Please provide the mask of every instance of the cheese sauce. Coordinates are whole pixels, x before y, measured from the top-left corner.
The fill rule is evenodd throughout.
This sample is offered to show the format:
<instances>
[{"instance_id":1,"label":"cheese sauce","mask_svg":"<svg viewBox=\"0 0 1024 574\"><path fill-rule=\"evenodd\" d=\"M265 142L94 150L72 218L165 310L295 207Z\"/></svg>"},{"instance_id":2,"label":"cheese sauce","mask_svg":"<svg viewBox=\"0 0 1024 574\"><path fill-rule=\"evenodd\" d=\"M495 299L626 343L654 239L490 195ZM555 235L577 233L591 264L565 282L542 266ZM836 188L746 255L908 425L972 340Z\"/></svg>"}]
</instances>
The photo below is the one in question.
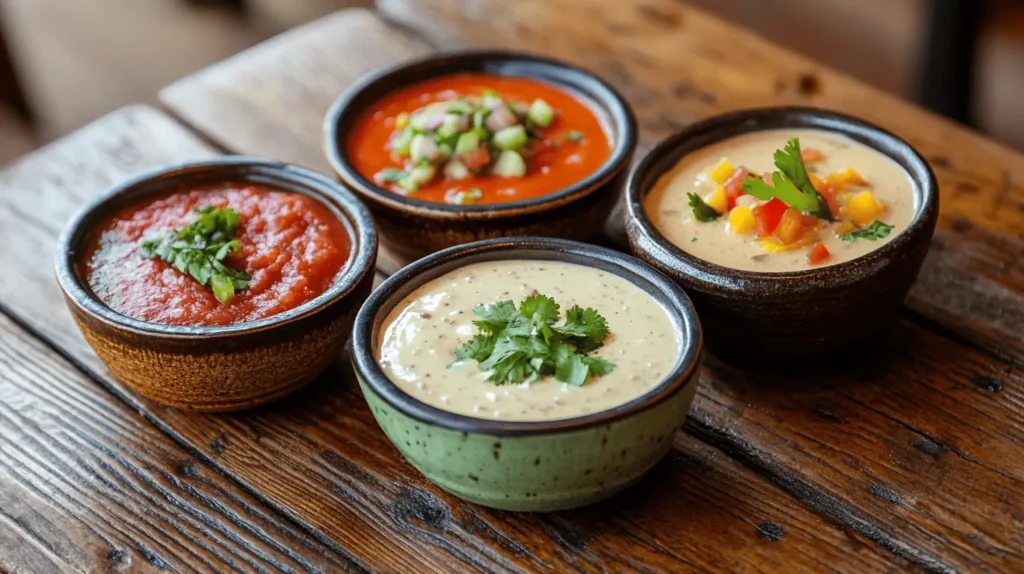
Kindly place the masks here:
<instances>
[{"instance_id":1,"label":"cheese sauce","mask_svg":"<svg viewBox=\"0 0 1024 574\"><path fill-rule=\"evenodd\" d=\"M515 421L536 421L572 418L611 409L639 397L657 386L678 362L680 339L666 310L648 294L617 275L598 269L564 262L523 260L475 263L456 269L421 286L399 303L387 317L378 339L377 360L390 380L412 397L438 408L455 413L480 418ZM499 385L486 380L487 374L479 370L477 361L466 361L450 368L456 348L470 340L476 331L472 323L476 306L510 299L517 305L535 291L553 298L561 307L560 325L567 309L575 305L593 308L605 317L611 334L594 354L614 362L615 370L601 377L592 377L582 388L568 385L547 376L532 384Z\"/></svg>"},{"instance_id":2,"label":"cheese sauce","mask_svg":"<svg viewBox=\"0 0 1024 574\"><path fill-rule=\"evenodd\" d=\"M908 173L892 159L869 147L844 136L819 130L773 130L750 133L721 141L687 155L661 177L645 200L645 209L658 231L679 248L706 261L734 269L773 272L805 270L809 268L806 249L777 253L765 253L753 235L736 235L729 230L728 216L712 222L701 222L694 219L686 193L693 192L703 195L715 186L704 174L722 158L727 157L733 165L745 167L756 173L775 171L773 154L784 147L788 139L798 137L804 149L812 148L822 151L824 159L808 166L810 173L822 175L852 167L868 182L870 190L886 208L880 219L894 227L886 239L846 242L825 229L820 235L821 241L832 255L824 265L832 265L860 257L893 239L908 227L917 211L914 185Z\"/></svg>"}]
</instances>

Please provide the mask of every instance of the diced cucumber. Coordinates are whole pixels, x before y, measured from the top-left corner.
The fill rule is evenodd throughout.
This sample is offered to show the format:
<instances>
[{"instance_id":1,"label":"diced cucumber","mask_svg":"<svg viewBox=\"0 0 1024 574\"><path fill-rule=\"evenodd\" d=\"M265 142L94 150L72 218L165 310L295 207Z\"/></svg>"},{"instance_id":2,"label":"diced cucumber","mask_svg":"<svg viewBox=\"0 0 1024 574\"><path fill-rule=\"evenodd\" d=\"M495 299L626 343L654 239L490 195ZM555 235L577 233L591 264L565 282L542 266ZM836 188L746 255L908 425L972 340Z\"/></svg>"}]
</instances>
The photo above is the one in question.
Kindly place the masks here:
<instances>
[{"instance_id":1,"label":"diced cucumber","mask_svg":"<svg viewBox=\"0 0 1024 574\"><path fill-rule=\"evenodd\" d=\"M439 158L443 160L447 160L451 158L454 152L454 145L446 141L438 144L438 154Z\"/></svg>"},{"instance_id":2,"label":"diced cucumber","mask_svg":"<svg viewBox=\"0 0 1024 574\"><path fill-rule=\"evenodd\" d=\"M491 110L495 109L505 104L502 99L496 92L490 91L492 92L485 92L481 99L481 106L486 109Z\"/></svg>"},{"instance_id":3,"label":"diced cucumber","mask_svg":"<svg viewBox=\"0 0 1024 574\"><path fill-rule=\"evenodd\" d=\"M533 101L527 113L527 118L536 125L542 128L546 128L552 124L554 112L550 105L543 100L539 98Z\"/></svg>"},{"instance_id":4,"label":"diced cucumber","mask_svg":"<svg viewBox=\"0 0 1024 574\"><path fill-rule=\"evenodd\" d=\"M431 114L426 110L422 110L414 114L409 118L408 127L409 127L416 132L423 133L427 132Z\"/></svg>"},{"instance_id":5,"label":"diced cucumber","mask_svg":"<svg viewBox=\"0 0 1024 574\"><path fill-rule=\"evenodd\" d=\"M526 176L526 163L522 156L516 152L511 150L503 150L500 154L492 169L494 175L505 178L518 177Z\"/></svg>"},{"instance_id":6,"label":"diced cucumber","mask_svg":"<svg viewBox=\"0 0 1024 574\"><path fill-rule=\"evenodd\" d=\"M471 204L480 201L483 197L483 192L478 188L472 188L467 190L461 190L447 198L446 196L446 203L458 205Z\"/></svg>"},{"instance_id":7,"label":"diced cucumber","mask_svg":"<svg viewBox=\"0 0 1024 574\"><path fill-rule=\"evenodd\" d=\"M526 145L528 138L525 129L521 124L515 126L506 128L499 131L494 134L493 139L494 146L502 150L516 150Z\"/></svg>"},{"instance_id":8,"label":"diced cucumber","mask_svg":"<svg viewBox=\"0 0 1024 574\"><path fill-rule=\"evenodd\" d=\"M406 190L414 192L418 190L420 186L430 182L436 176L436 169L431 164L423 163L411 169L406 176L397 182L398 185Z\"/></svg>"},{"instance_id":9,"label":"diced cucumber","mask_svg":"<svg viewBox=\"0 0 1024 574\"><path fill-rule=\"evenodd\" d=\"M437 128L436 133L442 139L450 137L469 128L468 123L465 117L459 114L448 113L444 117L440 126Z\"/></svg>"},{"instance_id":10,"label":"diced cucumber","mask_svg":"<svg viewBox=\"0 0 1024 574\"><path fill-rule=\"evenodd\" d=\"M486 110L477 110L473 115L472 124L474 128L481 128L484 126L484 122L487 112Z\"/></svg>"},{"instance_id":11,"label":"diced cucumber","mask_svg":"<svg viewBox=\"0 0 1024 574\"><path fill-rule=\"evenodd\" d=\"M452 160L447 163L443 171L445 178L452 180L461 180L469 178L472 175L468 168L461 162L457 160Z\"/></svg>"},{"instance_id":12,"label":"diced cucumber","mask_svg":"<svg viewBox=\"0 0 1024 574\"><path fill-rule=\"evenodd\" d=\"M479 136L476 132L472 131L460 135L455 146L455 154L458 155L468 153L479 146L481 141Z\"/></svg>"},{"instance_id":13,"label":"diced cucumber","mask_svg":"<svg viewBox=\"0 0 1024 574\"><path fill-rule=\"evenodd\" d=\"M395 137L391 144L393 152L398 156L405 156L409 154L410 145L415 134L413 130L410 126L407 126Z\"/></svg>"},{"instance_id":14,"label":"diced cucumber","mask_svg":"<svg viewBox=\"0 0 1024 574\"><path fill-rule=\"evenodd\" d=\"M407 175L403 170L396 168L384 168L375 174L375 179L381 183L393 183L397 182Z\"/></svg>"},{"instance_id":15,"label":"diced cucumber","mask_svg":"<svg viewBox=\"0 0 1024 574\"><path fill-rule=\"evenodd\" d=\"M447 113L452 114L469 114L473 112L474 108L472 104L466 100L461 98L449 102L447 109Z\"/></svg>"}]
</instances>

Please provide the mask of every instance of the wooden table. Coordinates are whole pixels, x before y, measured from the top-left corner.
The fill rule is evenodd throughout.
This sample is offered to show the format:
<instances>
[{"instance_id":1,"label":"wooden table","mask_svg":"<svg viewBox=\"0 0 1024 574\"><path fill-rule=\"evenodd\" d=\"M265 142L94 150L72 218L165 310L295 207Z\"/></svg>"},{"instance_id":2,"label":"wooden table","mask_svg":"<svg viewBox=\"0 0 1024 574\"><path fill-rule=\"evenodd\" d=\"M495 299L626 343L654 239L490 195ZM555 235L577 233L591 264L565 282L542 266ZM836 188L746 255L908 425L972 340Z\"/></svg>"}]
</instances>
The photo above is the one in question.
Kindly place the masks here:
<instances>
[{"instance_id":1,"label":"wooden table","mask_svg":"<svg viewBox=\"0 0 1024 574\"><path fill-rule=\"evenodd\" d=\"M159 95L169 114L142 105L124 108L0 171L0 571L176 570L185 571L805 571L1022 571L1024 560L1024 156L672 0L499 1L382 0L379 12L348 10L302 27L170 86ZM112 379L81 338L65 309L50 267L57 233L76 207L122 177L157 164L229 152L275 157L326 170L319 143L321 119L330 101L364 72L439 48L526 47L588 67L607 78L630 99L641 122L643 147L701 117L744 106L789 103L829 106L874 120L911 141L932 162L941 182L942 218L932 251L883 354L851 370L810 376L770 376L736 369L707 357L695 405L668 458L636 488L591 508L550 514L513 514L462 503L426 481L397 454L369 414L344 359L310 387L271 406L237 414L203 415L168 409L143 400Z\"/></svg>"}]
</instances>

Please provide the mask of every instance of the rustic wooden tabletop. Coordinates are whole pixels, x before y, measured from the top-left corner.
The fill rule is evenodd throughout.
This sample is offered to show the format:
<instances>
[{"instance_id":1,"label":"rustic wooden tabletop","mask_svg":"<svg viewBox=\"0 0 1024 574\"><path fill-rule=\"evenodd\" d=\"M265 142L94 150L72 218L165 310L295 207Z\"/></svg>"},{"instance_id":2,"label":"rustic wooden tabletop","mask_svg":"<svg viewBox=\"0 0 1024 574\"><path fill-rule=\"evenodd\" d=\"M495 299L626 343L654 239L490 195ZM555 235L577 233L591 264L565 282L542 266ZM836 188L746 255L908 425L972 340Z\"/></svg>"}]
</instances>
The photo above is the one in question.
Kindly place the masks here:
<instances>
[{"instance_id":1,"label":"rustic wooden tabletop","mask_svg":"<svg viewBox=\"0 0 1024 574\"><path fill-rule=\"evenodd\" d=\"M1024 558L1024 156L673 0L613 1L381 0L378 12L351 9L314 22L169 86L159 96L168 113L144 106L126 107L17 162L0 174L0 571L535 571L884 571L908 568L932 571L1022 571ZM851 370L810 376L769 376L735 369L708 356L693 409L668 458L637 488L581 511L518 515L465 504L429 483L402 459L373 421L344 359L307 389L273 405L237 414L201 415L165 408L142 399L113 380L74 327L53 277L51 262L59 228L84 201L125 176L154 165L222 153L244 153L282 159L328 171L320 146L321 121L330 102L363 72L441 49L482 46L532 50L588 67L626 94L641 121L641 150L698 118L742 107L795 102L834 108L878 123L910 141L929 159L941 182L942 214L934 245L884 353ZM394 271L393 262L382 256L381 275Z\"/></svg>"}]
</instances>

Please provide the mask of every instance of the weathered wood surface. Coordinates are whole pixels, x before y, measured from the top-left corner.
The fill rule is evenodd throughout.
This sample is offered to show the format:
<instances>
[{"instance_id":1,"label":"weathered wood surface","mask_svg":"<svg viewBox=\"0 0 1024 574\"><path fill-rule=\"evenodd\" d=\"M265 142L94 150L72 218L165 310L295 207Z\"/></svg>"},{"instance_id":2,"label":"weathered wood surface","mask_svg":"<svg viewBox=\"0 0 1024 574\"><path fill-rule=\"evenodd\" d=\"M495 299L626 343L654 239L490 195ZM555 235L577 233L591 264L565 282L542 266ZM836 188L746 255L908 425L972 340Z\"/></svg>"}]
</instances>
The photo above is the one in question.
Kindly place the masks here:
<instances>
[{"instance_id":1,"label":"weathered wood surface","mask_svg":"<svg viewBox=\"0 0 1024 574\"><path fill-rule=\"evenodd\" d=\"M869 542L869 538L814 513L761 476L691 436L679 435L671 457L637 489L598 506L576 512L524 516L465 505L431 485L403 461L374 422L352 378L350 367L343 361L313 385L284 401L243 414L197 415L146 403L113 380L73 327L49 268L56 233L78 205L117 178L155 161L209 153L208 149L182 134L166 118L146 108L129 108L86 128L0 173L0 239L15 248L0 251L0 264L9 271L0 282L0 308L65 353L82 372L100 382L198 457L198 462L179 471L187 476L205 463L233 479L303 527L332 560L323 569L391 571L524 571L551 568L559 570L714 570L727 567L743 570L832 567L851 572L882 569L906 563ZM87 381L70 381L71 389L95 384ZM27 362L56 368L40 357ZM137 474L142 480L150 475L142 469Z\"/></svg>"},{"instance_id":2,"label":"weathered wood surface","mask_svg":"<svg viewBox=\"0 0 1024 574\"><path fill-rule=\"evenodd\" d=\"M275 102L246 95L254 91L273 93L279 102L301 97L307 110L325 106L355 77L352 70L331 63L339 45L392 47L379 50L354 49L363 70L422 54L428 46L448 48L471 46L522 48L536 38L535 50L587 66L608 78L631 100L641 121L644 146L700 117L739 107L789 103L822 105L864 116L904 136L929 157L940 179L943 197L942 225L924 271L908 302L910 310L893 337L900 352L852 374L824 374L779 388L770 378L735 371L711 361L688 431L728 452L836 522L929 569L999 569L1022 560L1022 541L1013 535L1024 510L1014 493L1020 486L1021 415L1020 411L1024 276L1021 267L1024 194L1017 183L1024 174L1024 159L992 142L673 1L638 3L566 1L553 11L547 2L408 2L385 0L381 8L403 27L390 27L364 12L342 12L166 89L161 100L208 136L237 150L281 154L308 165L322 160L309 154L321 135L311 115L298 122ZM264 133L296 135L306 130L306 142L299 147L286 138L258 142L243 136L257 122ZM246 126L211 112L223 102L247 108ZM317 74L295 74L295 68L317 70ZM940 487L945 477L956 480L947 488ZM319 93L328 83L333 93Z\"/></svg>"},{"instance_id":3,"label":"weathered wood surface","mask_svg":"<svg viewBox=\"0 0 1024 574\"><path fill-rule=\"evenodd\" d=\"M0 292L22 291L40 296L0 298L0 572L125 571L317 571L350 569L353 563L313 538L173 440L51 348L14 323L7 315L60 320L65 341L78 337L58 293L51 266L55 233L74 208L108 183L151 164L208 155L212 152L163 116L147 108L130 108L103 120L67 141L59 142L22 161L0 176L0 259L4 260ZM137 147L132 136L148 143Z\"/></svg>"}]
</instances>

